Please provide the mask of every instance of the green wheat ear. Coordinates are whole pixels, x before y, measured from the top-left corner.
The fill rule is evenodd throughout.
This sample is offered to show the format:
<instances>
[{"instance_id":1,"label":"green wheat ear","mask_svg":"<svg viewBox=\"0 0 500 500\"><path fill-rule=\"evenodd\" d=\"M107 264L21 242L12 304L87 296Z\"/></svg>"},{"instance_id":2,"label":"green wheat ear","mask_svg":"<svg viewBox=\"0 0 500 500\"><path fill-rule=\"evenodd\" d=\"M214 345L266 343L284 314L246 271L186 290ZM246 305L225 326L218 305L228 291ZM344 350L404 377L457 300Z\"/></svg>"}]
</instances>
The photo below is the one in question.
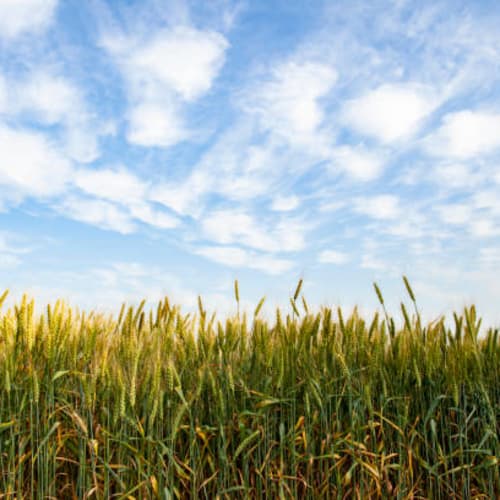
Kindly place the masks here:
<instances>
[{"instance_id":1,"label":"green wheat ear","mask_svg":"<svg viewBox=\"0 0 500 500\"><path fill-rule=\"evenodd\" d=\"M294 299L290 299L290 303L294 312L297 316L300 316L300 314L297 307Z\"/></svg>"},{"instance_id":2,"label":"green wheat ear","mask_svg":"<svg viewBox=\"0 0 500 500\"><path fill-rule=\"evenodd\" d=\"M415 296L412 289L406 276L403 276L403 280L407 291L412 301L414 302L416 301Z\"/></svg>"},{"instance_id":3,"label":"green wheat ear","mask_svg":"<svg viewBox=\"0 0 500 500\"><path fill-rule=\"evenodd\" d=\"M254 317L257 317L265 301L266 297L262 297L259 302L254 312Z\"/></svg>"},{"instance_id":4,"label":"green wheat ear","mask_svg":"<svg viewBox=\"0 0 500 500\"><path fill-rule=\"evenodd\" d=\"M238 280L235 280L234 283L234 291L236 302L239 304L240 301L239 288Z\"/></svg>"},{"instance_id":5,"label":"green wheat ear","mask_svg":"<svg viewBox=\"0 0 500 500\"><path fill-rule=\"evenodd\" d=\"M381 305L384 305L384 300L380 289L377 284L377 283L374 282L373 284L376 294Z\"/></svg>"},{"instance_id":6,"label":"green wheat ear","mask_svg":"<svg viewBox=\"0 0 500 500\"><path fill-rule=\"evenodd\" d=\"M8 288L0 297L0 308L2 307L5 300L9 292Z\"/></svg>"},{"instance_id":7,"label":"green wheat ear","mask_svg":"<svg viewBox=\"0 0 500 500\"><path fill-rule=\"evenodd\" d=\"M295 302L299 296L301 288L302 288L303 283L303 279L301 278L298 283L293 297L293 301Z\"/></svg>"},{"instance_id":8,"label":"green wheat ear","mask_svg":"<svg viewBox=\"0 0 500 500\"><path fill-rule=\"evenodd\" d=\"M200 295L199 294L197 300L199 313L202 318L205 314L205 311L203 307L203 303Z\"/></svg>"}]
</instances>

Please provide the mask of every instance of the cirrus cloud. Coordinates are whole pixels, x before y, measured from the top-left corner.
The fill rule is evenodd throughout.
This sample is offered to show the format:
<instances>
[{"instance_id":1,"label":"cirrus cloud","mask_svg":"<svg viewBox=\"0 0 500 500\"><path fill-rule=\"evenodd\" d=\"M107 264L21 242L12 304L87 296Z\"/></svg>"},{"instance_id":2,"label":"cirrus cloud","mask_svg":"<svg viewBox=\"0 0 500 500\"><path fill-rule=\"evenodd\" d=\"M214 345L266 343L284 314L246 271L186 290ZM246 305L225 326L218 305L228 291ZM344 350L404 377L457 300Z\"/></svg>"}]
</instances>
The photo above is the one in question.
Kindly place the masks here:
<instances>
[{"instance_id":1,"label":"cirrus cloud","mask_svg":"<svg viewBox=\"0 0 500 500\"><path fill-rule=\"evenodd\" d=\"M23 34L31 32L37 33L42 31L47 28L53 19L58 2L58 0L0 0L0 36L9 39L13 39Z\"/></svg>"},{"instance_id":2,"label":"cirrus cloud","mask_svg":"<svg viewBox=\"0 0 500 500\"><path fill-rule=\"evenodd\" d=\"M416 132L423 121L437 107L437 99L429 88L412 83L398 84L385 84L347 102L343 105L341 115L343 121L347 126L364 135L372 137L384 143L389 143L410 137Z\"/></svg>"}]
</instances>

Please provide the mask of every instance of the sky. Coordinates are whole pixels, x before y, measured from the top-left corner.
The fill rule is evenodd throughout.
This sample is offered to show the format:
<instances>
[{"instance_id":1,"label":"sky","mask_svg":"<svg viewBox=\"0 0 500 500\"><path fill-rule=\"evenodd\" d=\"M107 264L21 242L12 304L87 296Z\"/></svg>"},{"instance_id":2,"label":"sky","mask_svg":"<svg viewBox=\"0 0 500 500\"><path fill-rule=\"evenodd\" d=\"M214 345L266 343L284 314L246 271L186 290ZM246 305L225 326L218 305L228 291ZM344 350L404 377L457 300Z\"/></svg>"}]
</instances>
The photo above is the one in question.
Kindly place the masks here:
<instances>
[{"instance_id":1,"label":"sky","mask_svg":"<svg viewBox=\"0 0 500 500\"><path fill-rule=\"evenodd\" d=\"M371 283L378 282L393 313L407 297L401 277L407 274L425 317L434 318L475 302L488 324L500 325L500 4L496 0L450 1L192 0L0 0L0 288L9 288L14 299L27 292L43 304L61 297L80 307L114 308L124 300L135 303L144 298L153 302L166 295L189 311L200 293L208 307L224 314L234 311L233 280L238 279L243 305L250 311L264 294L270 311L277 303L286 306L299 278L304 280L303 291L311 306L335 305L371 312L378 304Z\"/></svg>"}]
</instances>

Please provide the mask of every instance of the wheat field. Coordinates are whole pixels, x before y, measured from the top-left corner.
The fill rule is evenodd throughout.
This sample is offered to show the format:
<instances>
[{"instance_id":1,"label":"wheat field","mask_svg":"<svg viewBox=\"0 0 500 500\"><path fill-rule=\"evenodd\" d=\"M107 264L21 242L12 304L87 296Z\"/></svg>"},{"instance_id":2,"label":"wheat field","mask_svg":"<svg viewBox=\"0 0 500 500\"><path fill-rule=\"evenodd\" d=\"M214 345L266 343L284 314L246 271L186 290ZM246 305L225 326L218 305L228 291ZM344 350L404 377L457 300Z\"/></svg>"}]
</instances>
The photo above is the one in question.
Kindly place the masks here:
<instances>
[{"instance_id":1,"label":"wheat field","mask_svg":"<svg viewBox=\"0 0 500 500\"><path fill-rule=\"evenodd\" d=\"M277 310L273 321L261 319L262 300L252 314L240 313L238 283L234 290L239 312L222 322L206 311L200 298L198 314L185 314L165 297L154 310L146 311L144 301L137 308L123 306L116 316L76 311L59 301L36 314L33 300L26 298L0 314L0 499L45 498L147 499L312 498L487 499L500 498L500 344L498 329L491 328L479 336L480 322L473 306L451 317L451 327L442 319L423 325L410 284L404 280L410 298L393 319L386 310L380 288L375 286L382 312L366 320L355 310L347 314L338 309L324 307L314 313L301 294L301 281L292 297L289 312Z\"/></svg>"}]
</instances>

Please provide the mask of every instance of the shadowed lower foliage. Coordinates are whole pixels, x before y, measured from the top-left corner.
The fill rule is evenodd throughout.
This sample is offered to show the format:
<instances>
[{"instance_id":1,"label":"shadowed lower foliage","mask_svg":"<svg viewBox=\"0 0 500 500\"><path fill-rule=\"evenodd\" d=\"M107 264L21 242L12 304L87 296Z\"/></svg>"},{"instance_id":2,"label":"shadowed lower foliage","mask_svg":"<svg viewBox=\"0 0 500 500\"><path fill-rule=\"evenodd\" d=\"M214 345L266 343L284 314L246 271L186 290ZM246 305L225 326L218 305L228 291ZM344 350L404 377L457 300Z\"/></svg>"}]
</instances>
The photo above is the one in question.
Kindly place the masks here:
<instances>
[{"instance_id":1,"label":"shadowed lower foliage","mask_svg":"<svg viewBox=\"0 0 500 500\"><path fill-rule=\"evenodd\" d=\"M499 460L500 382L500 345L497 329L478 336L480 322L473 306L454 316L454 327L447 327L443 319L423 326L415 306L412 316L402 304L402 328L387 314L380 289L376 289L385 314L366 321L354 310L349 316L325 307L313 315L300 297L300 282L287 315L277 310L274 322L259 319L260 302L252 318L238 314L222 323L208 316L200 299L198 315L184 315L165 298L154 312L143 312L144 302L137 308L122 308L117 318L72 310L60 301L47 308L44 314L35 315L33 302L23 298L22 303L0 315L0 498L163 498L430 498L498 498L500 494ZM415 298L405 279L412 303ZM237 282L234 290L239 304Z\"/></svg>"}]
</instances>

